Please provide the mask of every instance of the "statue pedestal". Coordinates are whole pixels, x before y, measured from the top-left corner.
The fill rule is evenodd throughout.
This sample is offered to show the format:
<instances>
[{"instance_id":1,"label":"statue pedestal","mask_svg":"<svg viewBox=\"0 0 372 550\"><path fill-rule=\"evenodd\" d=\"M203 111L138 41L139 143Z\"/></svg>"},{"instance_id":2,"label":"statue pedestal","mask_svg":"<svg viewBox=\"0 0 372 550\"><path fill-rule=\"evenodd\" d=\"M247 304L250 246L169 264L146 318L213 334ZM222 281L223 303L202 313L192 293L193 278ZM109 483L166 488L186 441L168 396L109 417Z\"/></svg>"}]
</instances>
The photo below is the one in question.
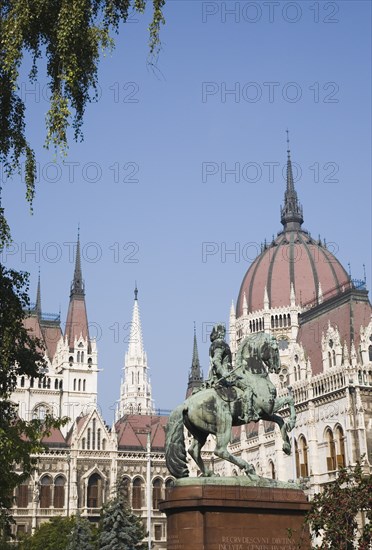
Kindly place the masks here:
<instances>
[{"instance_id":1,"label":"statue pedestal","mask_svg":"<svg viewBox=\"0 0 372 550\"><path fill-rule=\"evenodd\" d=\"M233 485L226 484L231 478L220 479L220 484L215 484L219 478L196 478L194 481L189 478L184 486L178 481L176 486L166 490L166 499L160 503L160 509L167 514L167 550L296 550L301 539L301 550L311 549L308 529L304 526L304 516L310 507L302 490L289 488L252 486L238 485L237 480L245 478L235 478ZM212 485L207 483L213 479Z\"/></svg>"}]
</instances>

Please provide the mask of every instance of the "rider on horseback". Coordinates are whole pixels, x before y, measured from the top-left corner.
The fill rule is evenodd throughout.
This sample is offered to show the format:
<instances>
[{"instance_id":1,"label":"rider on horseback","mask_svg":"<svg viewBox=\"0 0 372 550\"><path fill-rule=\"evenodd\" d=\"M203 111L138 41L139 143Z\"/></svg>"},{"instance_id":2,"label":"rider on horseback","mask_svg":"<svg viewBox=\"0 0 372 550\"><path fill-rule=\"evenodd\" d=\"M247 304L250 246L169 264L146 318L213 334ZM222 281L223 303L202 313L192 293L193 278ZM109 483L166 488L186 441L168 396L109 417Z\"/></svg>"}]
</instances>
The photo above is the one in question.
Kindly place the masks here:
<instances>
[{"instance_id":1,"label":"rider on horseback","mask_svg":"<svg viewBox=\"0 0 372 550\"><path fill-rule=\"evenodd\" d=\"M210 367L207 384L211 387L218 386L230 387L235 386L243 392L241 399L242 409L242 413L239 419L246 423L251 420L257 420L253 406L253 392L249 384L243 381L242 377L231 372L232 368L232 354L229 346L225 341L226 330L224 324L215 324L210 336L211 343L209 351L210 363Z\"/></svg>"}]
</instances>

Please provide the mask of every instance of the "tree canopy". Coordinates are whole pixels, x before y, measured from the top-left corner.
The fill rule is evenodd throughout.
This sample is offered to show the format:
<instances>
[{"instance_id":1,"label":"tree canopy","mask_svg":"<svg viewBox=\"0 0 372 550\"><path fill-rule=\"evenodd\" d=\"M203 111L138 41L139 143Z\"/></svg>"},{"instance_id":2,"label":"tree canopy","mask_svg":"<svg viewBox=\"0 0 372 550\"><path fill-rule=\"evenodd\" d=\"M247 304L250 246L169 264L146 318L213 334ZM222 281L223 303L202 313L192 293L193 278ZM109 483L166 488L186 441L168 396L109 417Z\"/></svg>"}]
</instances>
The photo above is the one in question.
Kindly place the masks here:
<instances>
[{"instance_id":1,"label":"tree canopy","mask_svg":"<svg viewBox=\"0 0 372 550\"><path fill-rule=\"evenodd\" d=\"M340 469L336 480L326 485L321 493L316 494L312 502L312 507L307 517L308 522L314 534L321 537L321 544L314 547L320 550L333 550L337 548L348 550L370 550L372 540L372 474L365 475L359 462L355 467L349 470L344 468Z\"/></svg>"},{"instance_id":2,"label":"tree canopy","mask_svg":"<svg viewBox=\"0 0 372 550\"><path fill-rule=\"evenodd\" d=\"M43 343L30 334L24 324L29 306L28 287L28 278L27 274L5 269L0 263L0 508L3 513L13 505L13 489L29 478L34 468L36 461L32 454L44 450L41 439L48 434L51 429L64 424L67 419L55 419L48 414L44 420L35 419L28 421L21 419L18 415L17 405L10 400L11 393L16 389L18 376L27 376L31 378L41 379L45 376L44 371L46 364L44 354ZM14 469L14 464L18 464L18 474ZM7 518L3 514L3 521Z\"/></svg>"},{"instance_id":3,"label":"tree canopy","mask_svg":"<svg viewBox=\"0 0 372 550\"><path fill-rule=\"evenodd\" d=\"M18 92L19 73L25 51L31 55L32 63L29 72L29 81L34 82L38 73L38 60L43 56L46 60L46 68L50 99L50 105L46 117L46 147L52 146L65 154L68 146L67 129L72 124L75 141L82 137L81 127L86 106L94 97L98 82L97 77L99 59L103 51L114 47L114 41L110 33L118 31L120 23L125 23L132 11L141 13L145 11L148 0L31 0L3 0L0 5L0 161L4 166L7 176L20 169L21 160L25 159L26 198L32 208L35 190L36 168L35 153L26 136L25 105ZM164 23L163 8L166 0L152 0L153 11L149 31L149 52L154 55L159 49L160 25ZM9 242L10 232L2 209L0 209L0 225L2 233L2 241Z\"/></svg>"},{"instance_id":4,"label":"tree canopy","mask_svg":"<svg viewBox=\"0 0 372 550\"><path fill-rule=\"evenodd\" d=\"M146 550L147 546L143 541L146 535L146 530L140 518L133 514L121 496L109 502L103 509L99 531L99 542L98 546L99 550Z\"/></svg>"}]
</instances>

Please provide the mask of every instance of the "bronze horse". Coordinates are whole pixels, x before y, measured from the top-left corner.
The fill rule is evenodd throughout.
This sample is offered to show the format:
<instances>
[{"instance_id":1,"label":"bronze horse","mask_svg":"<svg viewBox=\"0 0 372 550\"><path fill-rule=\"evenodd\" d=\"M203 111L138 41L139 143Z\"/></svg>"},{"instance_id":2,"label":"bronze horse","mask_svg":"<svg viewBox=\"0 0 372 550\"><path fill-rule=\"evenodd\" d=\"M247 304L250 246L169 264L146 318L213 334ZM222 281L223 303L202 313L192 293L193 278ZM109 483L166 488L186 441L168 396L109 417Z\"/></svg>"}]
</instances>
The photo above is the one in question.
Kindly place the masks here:
<instances>
[{"instance_id":1,"label":"bronze horse","mask_svg":"<svg viewBox=\"0 0 372 550\"><path fill-rule=\"evenodd\" d=\"M256 421L260 419L278 423L283 440L283 451L289 455L291 451L291 444L288 434L295 426L296 416L293 399L290 395L277 399L275 387L268 376L269 372L279 373L280 367L279 352L276 339L265 333L258 333L246 337L240 344L236 358L236 366L226 378L230 380L230 384L219 384L196 391L171 413L166 430L166 464L171 474L176 478L188 477L189 473L187 466L184 432L184 426L192 434L193 440L188 452L197 464L203 476L213 476L213 472L206 467L201 456L201 451L210 433L216 436L215 455L234 464L243 470L248 476L256 477L254 467L241 458L233 455L228 451L227 446L230 440L232 426L243 425L242 414L242 406L243 390L234 386L233 375L237 376L251 389L249 394L257 417L250 419ZM286 423L276 412L286 405L290 407L290 417Z\"/></svg>"}]
</instances>

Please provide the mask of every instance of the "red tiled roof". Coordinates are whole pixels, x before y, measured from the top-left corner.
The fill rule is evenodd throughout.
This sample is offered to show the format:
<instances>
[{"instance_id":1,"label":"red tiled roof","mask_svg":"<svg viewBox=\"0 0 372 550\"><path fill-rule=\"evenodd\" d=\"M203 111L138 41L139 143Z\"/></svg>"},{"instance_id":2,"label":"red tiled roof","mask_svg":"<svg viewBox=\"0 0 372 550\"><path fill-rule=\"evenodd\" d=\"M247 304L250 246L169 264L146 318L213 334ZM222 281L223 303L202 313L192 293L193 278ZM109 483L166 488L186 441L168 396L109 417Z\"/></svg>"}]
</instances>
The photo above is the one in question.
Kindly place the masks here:
<instances>
[{"instance_id":1,"label":"red tiled roof","mask_svg":"<svg viewBox=\"0 0 372 550\"><path fill-rule=\"evenodd\" d=\"M89 339L88 324L86 306L84 296L73 296L70 300L66 322L65 335L67 337L70 348L74 346L74 342L75 338L79 339L81 334L84 339Z\"/></svg>"},{"instance_id":2,"label":"red tiled roof","mask_svg":"<svg viewBox=\"0 0 372 550\"><path fill-rule=\"evenodd\" d=\"M130 415L127 415L117 422L115 426L118 436L118 442L119 448L126 448L142 450L146 449L147 443L147 434L151 427L151 448L154 449L164 450L165 444L165 427L168 420L167 416Z\"/></svg>"},{"instance_id":3,"label":"red tiled roof","mask_svg":"<svg viewBox=\"0 0 372 550\"><path fill-rule=\"evenodd\" d=\"M240 290L237 303L237 317L241 316L243 312L243 301L245 293L247 299L248 311L252 312L263 309L264 291L267 287L270 308L289 305L291 283L293 283L296 297L296 303L306 303L317 297L320 283L323 294L349 280L349 276L341 264L331 252L316 242L306 233L302 231L287 231L279 234L275 241L254 260L244 278Z\"/></svg>"},{"instance_id":4,"label":"red tiled roof","mask_svg":"<svg viewBox=\"0 0 372 550\"><path fill-rule=\"evenodd\" d=\"M66 441L59 428L52 428L49 436L46 436L42 438L42 443L43 443L48 446L59 446L66 447L67 445Z\"/></svg>"},{"instance_id":5,"label":"red tiled roof","mask_svg":"<svg viewBox=\"0 0 372 550\"><path fill-rule=\"evenodd\" d=\"M321 304L325 311L320 310L318 314L313 316L307 322L305 313L303 324L300 325L297 341L302 343L306 353L311 362L313 374L318 374L323 371L321 341L322 337L322 333L326 333L329 321L332 326L337 326L340 334L340 342L343 347L345 340L350 354L351 348L352 330L354 333L354 341L355 349L358 350L360 341L360 327L368 325L371 314L371 306L366 298L358 300L356 296L352 296L353 290L347 295L344 300L336 300L333 307L326 308L326 303Z\"/></svg>"}]
</instances>

